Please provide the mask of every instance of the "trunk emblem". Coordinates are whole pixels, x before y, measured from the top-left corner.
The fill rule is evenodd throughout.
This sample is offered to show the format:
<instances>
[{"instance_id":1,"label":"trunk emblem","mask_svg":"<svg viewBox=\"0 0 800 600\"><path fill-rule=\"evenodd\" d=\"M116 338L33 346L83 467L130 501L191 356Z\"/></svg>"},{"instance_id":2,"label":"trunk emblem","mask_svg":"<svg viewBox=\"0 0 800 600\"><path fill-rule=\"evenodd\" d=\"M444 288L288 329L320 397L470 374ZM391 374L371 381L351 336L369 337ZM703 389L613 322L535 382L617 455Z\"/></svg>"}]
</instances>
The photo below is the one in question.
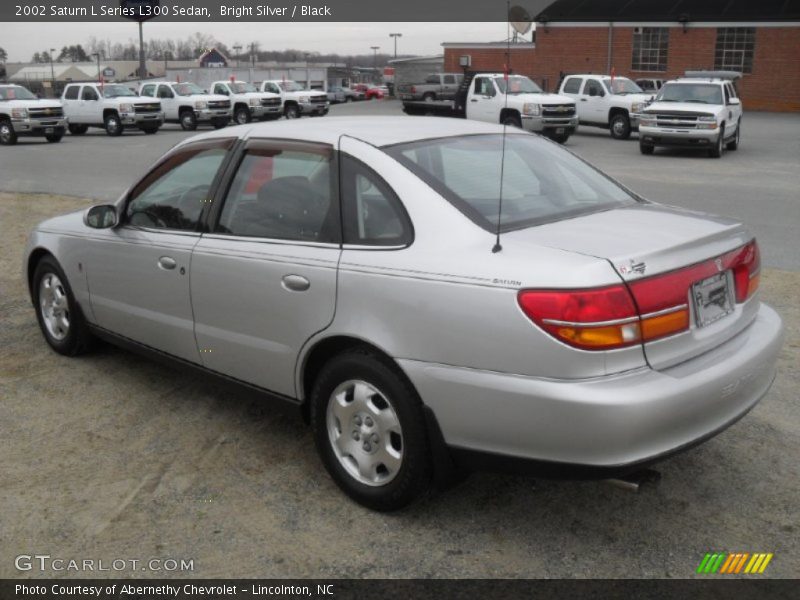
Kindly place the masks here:
<instances>
[{"instance_id":1,"label":"trunk emblem","mask_svg":"<svg viewBox=\"0 0 800 600\"><path fill-rule=\"evenodd\" d=\"M618 270L622 275L636 273L642 275L646 272L646 263L642 261L638 263L631 259L628 265L619 265Z\"/></svg>"},{"instance_id":2,"label":"trunk emblem","mask_svg":"<svg viewBox=\"0 0 800 600\"><path fill-rule=\"evenodd\" d=\"M723 263L721 258L716 258L714 261L717 268L720 273L723 269Z\"/></svg>"}]
</instances>

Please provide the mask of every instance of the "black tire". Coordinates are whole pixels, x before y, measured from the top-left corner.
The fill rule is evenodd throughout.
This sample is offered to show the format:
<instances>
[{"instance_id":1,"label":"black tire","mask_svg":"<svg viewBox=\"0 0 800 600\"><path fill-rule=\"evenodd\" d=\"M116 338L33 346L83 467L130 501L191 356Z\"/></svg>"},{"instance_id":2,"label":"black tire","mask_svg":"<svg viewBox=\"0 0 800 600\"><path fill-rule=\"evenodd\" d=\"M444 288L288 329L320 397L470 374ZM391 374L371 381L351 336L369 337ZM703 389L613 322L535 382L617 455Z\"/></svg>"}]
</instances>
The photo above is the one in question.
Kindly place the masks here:
<instances>
[{"instance_id":1,"label":"black tire","mask_svg":"<svg viewBox=\"0 0 800 600\"><path fill-rule=\"evenodd\" d=\"M504 125L511 126L522 129L522 124L519 116L514 114L509 114L504 117L501 122Z\"/></svg>"},{"instance_id":2,"label":"black tire","mask_svg":"<svg viewBox=\"0 0 800 600\"><path fill-rule=\"evenodd\" d=\"M735 151L739 148L740 140L741 120L738 121L737 126L736 132L733 139L726 144L726 149L730 151Z\"/></svg>"},{"instance_id":3,"label":"black tire","mask_svg":"<svg viewBox=\"0 0 800 600\"><path fill-rule=\"evenodd\" d=\"M311 420L316 445L324 465L336 484L355 501L373 510L384 511L398 510L424 495L429 490L432 476L431 456L421 401L412 386L392 362L365 349L356 349L334 357L323 367L313 386L310 398ZM379 391L389 409L393 410L402 432L401 441L385 436L386 443L401 444L401 463L393 477L385 484L369 485L360 481L346 470L337 454L329 433L328 406L337 387L352 380L365 382ZM353 421L342 428L342 434L354 428L352 434L355 441L361 423ZM353 443L354 452L363 452L359 440L357 449ZM375 448L379 448L383 440L376 442ZM360 458L368 460L366 451Z\"/></svg>"},{"instance_id":4,"label":"black tire","mask_svg":"<svg viewBox=\"0 0 800 600\"><path fill-rule=\"evenodd\" d=\"M67 126L71 135L84 135L88 130L88 126L84 125L71 124Z\"/></svg>"},{"instance_id":5,"label":"black tire","mask_svg":"<svg viewBox=\"0 0 800 600\"><path fill-rule=\"evenodd\" d=\"M713 148L709 149L708 154L711 158L721 158L724 148L724 127L722 127Z\"/></svg>"},{"instance_id":6,"label":"black tire","mask_svg":"<svg viewBox=\"0 0 800 600\"><path fill-rule=\"evenodd\" d=\"M654 146L651 144L647 144L640 142L639 146L641 154L646 155L650 155L654 154Z\"/></svg>"},{"instance_id":7,"label":"black tire","mask_svg":"<svg viewBox=\"0 0 800 600\"><path fill-rule=\"evenodd\" d=\"M114 137L121 136L124 130L117 112L110 112L104 118L104 125L107 135Z\"/></svg>"},{"instance_id":8,"label":"black tire","mask_svg":"<svg viewBox=\"0 0 800 600\"><path fill-rule=\"evenodd\" d=\"M294 104L287 104L284 108L284 117L287 119L293 119L300 118L300 113L298 107Z\"/></svg>"},{"instance_id":9,"label":"black tire","mask_svg":"<svg viewBox=\"0 0 800 600\"><path fill-rule=\"evenodd\" d=\"M221 129L227 126L227 125L229 121L226 117L225 119L216 119L212 120L212 126L216 129Z\"/></svg>"},{"instance_id":10,"label":"black tire","mask_svg":"<svg viewBox=\"0 0 800 600\"><path fill-rule=\"evenodd\" d=\"M551 140L563 145L569 138L571 134L554 134L550 136L549 136Z\"/></svg>"},{"instance_id":11,"label":"black tire","mask_svg":"<svg viewBox=\"0 0 800 600\"><path fill-rule=\"evenodd\" d=\"M154 127L143 127L142 130L145 134L150 135L157 133L159 129L159 125Z\"/></svg>"},{"instance_id":12,"label":"black tire","mask_svg":"<svg viewBox=\"0 0 800 600\"><path fill-rule=\"evenodd\" d=\"M616 113L611 119L609 124L612 138L620 140L626 140L630 138L631 132L631 127L628 115L620 113Z\"/></svg>"},{"instance_id":13,"label":"black tire","mask_svg":"<svg viewBox=\"0 0 800 600\"><path fill-rule=\"evenodd\" d=\"M48 255L42 258L37 265L33 275L32 286L33 299L39 325L45 339L52 349L58 353L67 356L75 356L90 350L93 339L89 331L82 313L76 302L69 283L60 266L52 256ZM69 326L65 336L60 339L52 333L46 324L44 313L47 309L43 308L41 293L43 279L53 275L58 278L59 285L56 289L60 288L66 303L64 310Z\"/></svg>"},{"instance_id":14,"label":"black tire","mask_svg":"<svg viewBox=\"0 0 800 600\"><path fill-rule=\"evenodd\" d=\"M234 120L237 124L241 125L246 124L251 122L252 116L248 108L244 107L238 107L234 112Z\"/></svg>"},{"instance_id":15,"label":"black tire","mask_svg":"<svg viewBox=\"0 0 800 600\"><path fill-rule=\"evenodd\" d=\"M0 145L16 145L18 138L14 130L13 125L9 119L0 120Z\"/></svg>"},{"instance_id":16,"label":"black tire","mask_svg":"<svg viewBox=\"0 0 800 600\"><path fill-rule=\"evenodd\" d=\"M180 113L179 117L180 125L184 131L195 131L197 128L197 120L196 116L193 111L189 110L185 110Z\"/></svg>"},{"instance_id":17,"label":"black tire","mask_svg":"<svg viewBox=\"0 0 800 600\"><path fill-rule=\"evenodd\" d=\"M47 133L45 137L48 143L57 143L61 141L64 135L62 131L58 133L48 134Z\"/></svg>"}]
</instances>

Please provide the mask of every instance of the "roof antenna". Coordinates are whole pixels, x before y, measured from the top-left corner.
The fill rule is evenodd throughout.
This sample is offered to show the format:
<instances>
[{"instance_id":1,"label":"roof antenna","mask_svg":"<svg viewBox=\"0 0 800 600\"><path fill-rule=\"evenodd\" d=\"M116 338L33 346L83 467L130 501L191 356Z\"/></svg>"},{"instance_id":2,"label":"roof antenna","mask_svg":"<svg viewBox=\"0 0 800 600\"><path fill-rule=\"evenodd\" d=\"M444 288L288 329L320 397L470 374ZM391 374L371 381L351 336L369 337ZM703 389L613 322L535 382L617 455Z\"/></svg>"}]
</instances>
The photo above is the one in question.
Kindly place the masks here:
<instances>
[{"instance_id":1,"label":"roof antenna","mask_svg":"<svg viewBox=\"0 0 800 600\"><path fill-rule=\"evenodd\" d=\"M531 18L525 9L517 5L510 7L510 1L507 0L507 19L508 27L506 63L504 68L505 98L504 110L508 109L509 77L511 70L511 27L518 33L524 35L529 31L532 25ZM491 253L497 253L503 250L500 241L504 175L506 136L508 126L504 121L503 126L501 160L500 185L496 234L496 240Z\"/></svg>"}]
</instances>

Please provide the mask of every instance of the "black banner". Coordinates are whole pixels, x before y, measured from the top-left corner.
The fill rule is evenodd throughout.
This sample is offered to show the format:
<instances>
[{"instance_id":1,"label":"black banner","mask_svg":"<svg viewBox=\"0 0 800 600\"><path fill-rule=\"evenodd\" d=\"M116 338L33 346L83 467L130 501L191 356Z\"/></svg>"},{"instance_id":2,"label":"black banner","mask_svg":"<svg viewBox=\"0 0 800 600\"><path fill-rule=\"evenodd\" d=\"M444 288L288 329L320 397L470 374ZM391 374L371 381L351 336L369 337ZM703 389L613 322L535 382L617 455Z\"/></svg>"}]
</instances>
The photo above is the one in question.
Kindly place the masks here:
<instances>
[{"instance_id":1,"label":"black banner","mask_svg":"<svg viewBox=\"0 0 800 600\"><path fill-rule=\"evenodd\" d=\"M110 22L125 18L180 22L285 22L289 21L322 22L502 22L507 20L507 1L503 0L372 0L225 0L220 1L202 0L163 0L157 3L137 2L126 3L115 0L65 0L37 2L26 0L3 0L0 4L0 21L37 22ZM512 0L511 5L522 7L532 19L553 0ZM138 10L132 6L142 4Z\"/></svg>"},{"instance_id":2,"label":"black banner","mask_svg":"<svg viewBox=\"0 0 800 600\"><path fill-rule=\"evenodd\" d=\"M359 599L401 600L434 599L440 600L501 598L505 600L524 600L552 599L587 600L603 598L669 599L696 598L725 600L738 599L794 599L796 581L743 578L732 579L654 580L374 580L256 580L86 580L76 579L54 580L0 580L0 597L4 600L201 600L227 600L263 598Z\"/></svg>"}]
</instances>

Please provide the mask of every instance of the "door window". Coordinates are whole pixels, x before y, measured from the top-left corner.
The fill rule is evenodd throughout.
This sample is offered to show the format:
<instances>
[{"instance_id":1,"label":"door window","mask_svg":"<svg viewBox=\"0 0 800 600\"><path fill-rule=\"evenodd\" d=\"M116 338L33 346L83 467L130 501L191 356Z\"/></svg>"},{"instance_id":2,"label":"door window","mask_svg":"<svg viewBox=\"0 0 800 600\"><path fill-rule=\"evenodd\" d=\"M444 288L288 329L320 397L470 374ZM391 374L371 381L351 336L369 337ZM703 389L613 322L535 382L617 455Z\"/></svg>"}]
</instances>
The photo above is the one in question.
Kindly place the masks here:
<instances>
[{"instance_id":1,"label":"door window","mask_svg":"<svg viewBox=\"0 0 800 600\"><path fill-rule=\"evenodd\" d=\"M229 92L227 88L224 84L216 84L214 87L214 93L217 94L225 95L229 95Z\"/></svg>"},{"instance_id":2,"label":"door window","mask_svg":"<svg viewBox=\"0 0 800 600\"><path fill-rule=\"evenodd\" d=\"M197 230L202 210L207 203L212 184L231 144L232 140L221 140L215 142L202 144L180 150L166 159L140 182L130 195L124 217L125 223L133 226L172 230L193 231Z\"/></svg>"},{"instance_id":3,"label":"door window","mask_svg":"<svg viewBox=\"0 0 800 600\"><path fill-rule=\"evenodd\" d=\"M150 97L154 96L154 92L156 86L152 84L148 84L148 85L143 86L141 94L143 96L150 96Z\"/></svg>"},{"instance_id":4,"label":"door window","mask_svg":"<svg viewBox=\"0 0 800 600\"><path fill-rule=\"evenodd\" d=\"M79 86L69 86L66 90L64 97L67 100L77 100L79 95Z\"/></svg>"},{"instance_id":5,"label":"door window","mask_svg":"<svg viewBox=\"0 0 800 600\"><path fill-rule=\"evenodd\" d=\"M280 94L281 92L277 85L273 83L266 83L264 86L264 91L277 94Z\"/></svg>"},{"instance_id":6,"label":"door window","mask_svg":"<svg viewBox=\"0 0 800 600\"><path fill-rule=\"evenodd\" d=\"M174 95L169 87L165 85L159 85L158 90L158 97L161 98L169 99L174 97Z\"/></svg>"},{"instance_id":7,"label":"door window","mask_svg":"<svg viewBox=\"0 0 800 600\"><path fill-rule=\"evenodd\" d=\"M494 97L495 95L495 89L491 80L491 79L485 77L481 77L477 79L476 77L474 90L476 95L481 95L485 96Z\"/></svg>"},{"instance_id":8,"label":"door window","mask_svg":"<svg viewBox=\"0 0 800 600\"><path fill-rule=\"evenodd\" d=\"M283 143L277 144L256 142L246 153L239 166L228 193L215 231L235 235L312 242L339 242L340 231L338 208L334 201L332 171L331 167L332 149L328 146Z\"/></svg>"},{"instance_id":9,"label":"door window","mask_svg":"<svg viewBox=\"0 0 800 600\"><path fill-rule=\"evenodd\" d=\"M592 79L588 79L585 84L583 93L586 95L603 96L605 95L604 91L599 81Z\"/></svg>"},{"instance_id":10,"label":"door window","mask_svg":"<svg viewBox=\"0 0 800 600\"><path fill-rule=\"evenodd\" d=\"M90 86L84 86L82 92L81 100L98 100L99 96L94 88Z\"/></svg>"},{"instance_id":11,"label":"door window","mask_svg":"<svg viewBox=\"0 0 800 600\"><path fill-rule=\"evenodd\" d=\"M571 77L566 80L563 89L563 93L575 94L579 93L580 89L581 79L576 77Z\"/></svg>"}]
</instances>

